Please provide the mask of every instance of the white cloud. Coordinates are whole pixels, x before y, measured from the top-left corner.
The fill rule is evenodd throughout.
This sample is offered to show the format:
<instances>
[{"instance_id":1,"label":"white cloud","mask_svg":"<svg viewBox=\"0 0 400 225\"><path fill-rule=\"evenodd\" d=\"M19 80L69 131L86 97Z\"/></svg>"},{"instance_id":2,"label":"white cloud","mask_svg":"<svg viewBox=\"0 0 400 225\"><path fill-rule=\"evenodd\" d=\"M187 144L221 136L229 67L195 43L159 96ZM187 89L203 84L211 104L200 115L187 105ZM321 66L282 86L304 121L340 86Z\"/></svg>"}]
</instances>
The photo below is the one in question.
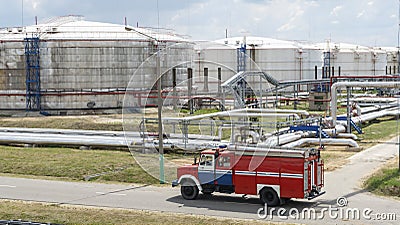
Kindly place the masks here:
<instances>
[{"instance_id":1,"label":"white cloud","mask_svg":"<svg viewBox=\"0 0 400 225\"><path fill-rule=\"evenodd\" d=\"M23 0L24 4L26 5L30 5L31 8L35 10L38 9L39 5L40 7L41 1L39 0Z\"/></svg>"},{"instance_id":2,"label":"white cloud","mask_svg":"<svg viewBox=\"0 0 400 225\"><path fill-rule=\"evenodd\" d=\"M179 13L175 14L175 15L171 17L171 21L176 21L180 19L181 18L181 14Z\"/></svg>"},{"instance_id":3,"label":"white cloud","mask_svg":"<svg viewBox=\"0 0 400 225\"><path fill-rule=\"evenodd\" d=\"M295 14L291 17L289 21L277 29L277 31L281 32L282 31L288 31L293 29L297 26L295 24L304 13L304 11L300 9L297 10Z\"/></svg>"},{"instance_id":4,"label":"white cloud","mask_svg":"<svg viewBox=\"0 0 400 225\"><path fill-rule=\"evenodd\" d=\"M364 16L364 15L366 11L364 10L362 11L357 14L357 18L359 18L363 16Z\"/></svg>"},{"instance_id":5,"label":"white cloud","mask_svg":"<svg viewBox=\"0 0 400 225\"><path fill-rule=\"evenodd\" d=\"M341 5L334 7L331 12L330 14L333 16L338 16L339 11L344 7Z\"/></svg>"},{"instance_id":6,"label":"white cloud","mask_svg":"<svg viewBox=\"0 0 400 225\"><path fill-rule=\"evenodd\" d=\"M337 41L345 41L363 45L375 45L375 41L378 40L377 45L396 45L396 38L389 38L397 35L397 29L398 7L398 1L356 0L339 0L335 1L321 0L203 0L199 1L176 0L160 1L160 26L173 29L178 33L191 35L193 39L213 40L225 37L225 29L228 29L228 36L238 36L242 35L241 31L251 33L250 35L292 40L301 39L313 41L321 41L332 33ZM41 20L53 17L72 14L84 15L88 20L121 24L122 18L126 15L130 21L137 22L142 26L157 26L157 12L155 8L155 0L144 1L140 0L119 0L117 5L114 1L102 0L24 0L24 25L34 24L35 15ZM0 27L21 26L21 0L0 0L6 2L7 7L0 7Z\"/></svg>"},{"instance_id":7,"label":"white cloud","mask_svg":"<svg viewBox=\"0 0 400 225\"><path fill-rule=\"evenodd\" d=\"M306 1L305 4L309 6L317 7L320 6L317 1L311 0L313 1Z\"/></svg>"}]
</instances>

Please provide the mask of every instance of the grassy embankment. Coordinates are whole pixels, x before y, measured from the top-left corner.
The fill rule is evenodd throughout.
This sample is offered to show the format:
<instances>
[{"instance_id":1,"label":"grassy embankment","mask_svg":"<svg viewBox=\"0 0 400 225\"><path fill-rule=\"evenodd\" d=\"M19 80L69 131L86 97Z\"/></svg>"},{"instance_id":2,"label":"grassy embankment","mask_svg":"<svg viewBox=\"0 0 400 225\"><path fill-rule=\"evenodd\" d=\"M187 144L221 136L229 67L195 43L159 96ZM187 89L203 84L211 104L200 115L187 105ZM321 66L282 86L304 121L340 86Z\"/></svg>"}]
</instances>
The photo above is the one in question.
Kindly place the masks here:
<instances>
[{"instance_id":1,"label":"grassy embankment","mask_svg":"<svg viewBox=\"0 0 400 225\"><path fill-rule=\"evenodd\" d=\"M400 199L400 172L398 166L398 162L399 158L392 160L368 178L364 183L364 187L370 191L374 193L379 195L394 196Z\"/></svg>"},{"instance_id":2,"label":"grassy embankment","mask_svg":"<svg viewBox=\"0 0 400 225\"><path fill-rule=\"evenodd\" d=\"M109 173L95 178L93 180L102 181L109 181L133 183L143 183L150 184L158 182L142 170L130 154L129 152L114 151L96 150L85 151L69 148L28 148L18 147L0 146L0 173L4 175L24 175L41 177L46 179L51 178L55 179L75 181L82 180L87 176L108 172Z\"/></svg>"},{"instance_id":3,"label":"grassy embankment","mask_svg":"<svg viewBox=\"0 0 400 225\"><path fill-rule=\"evenodd\" d=\"M92 116L60 116L38 117L25 117L21 118L7 117L0 118L0 127L9 127L32 128L40 128L63 129L75 129L94 130L123 131L122 122L122 115L108 115L96 116L90 115Z\"/></svg>"},{"instance_id":4,"label":"grassy embankment","mask_svg":"<svg viewBox=\"0 0 400 225\"><path fill-rule=\"evenodd\" d=\"M20 202L18 201L8 201L0 200L0 219L20 219L24 221L41 222L57 224L92 224L150 224L208 224L236 224L240 225L251 224L267 224L262 221L250 220L245 220L221 218L204 216L186 215L173 213L159 212L154 212L135 210L112 209L104 208L86 207L62 205Z\"/></svg>"}]
</instances>

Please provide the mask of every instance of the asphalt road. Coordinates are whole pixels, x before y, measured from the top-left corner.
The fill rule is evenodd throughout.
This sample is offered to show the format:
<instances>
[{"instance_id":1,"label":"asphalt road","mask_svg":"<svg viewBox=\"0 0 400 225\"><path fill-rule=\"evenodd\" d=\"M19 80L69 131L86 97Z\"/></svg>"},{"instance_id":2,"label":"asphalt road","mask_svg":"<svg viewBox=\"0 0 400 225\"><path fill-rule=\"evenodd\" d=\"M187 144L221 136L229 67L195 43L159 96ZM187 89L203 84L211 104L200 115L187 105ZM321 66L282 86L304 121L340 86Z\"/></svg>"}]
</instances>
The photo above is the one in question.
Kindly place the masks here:
<instances>
[{"instance_id":1,"label":"asphalt road","mask_svg":"<svg viewBox=\"0 0 400 225\"><path fill-rule=\"evenodd\" d=\"M0 177L0 198L5 199L23 200L64 204L80 205L135 209L155 211L219 216L233 218L260 219L259 220L316 224L400 224L400 202L392 199L375 196L359 188L361 179L379 167L386 161L394 157L398 154L397 138L384 144L380 144L355 155L350 158L350 162L342 168L330 173L326 173L325 182L326 194L310 201L304 200L292 200L281 208L267 209L268 214L267 218L260 218L264 212L259 210L262 206L256 196L247 198L237 195L215 194L211 196L200 195L198 199L190 201L182 199L178 188L146 186L118 185L78 182L64 182L6 177ZM315 213L311 213L311 220L306 212L303 216L301 211L310 209L315 210ZM337 200L341 197L345 197L340 203L347 203L342 207L338 207ZM300 219L304 216L305 220Z\"/></svg>"}]
</instances>

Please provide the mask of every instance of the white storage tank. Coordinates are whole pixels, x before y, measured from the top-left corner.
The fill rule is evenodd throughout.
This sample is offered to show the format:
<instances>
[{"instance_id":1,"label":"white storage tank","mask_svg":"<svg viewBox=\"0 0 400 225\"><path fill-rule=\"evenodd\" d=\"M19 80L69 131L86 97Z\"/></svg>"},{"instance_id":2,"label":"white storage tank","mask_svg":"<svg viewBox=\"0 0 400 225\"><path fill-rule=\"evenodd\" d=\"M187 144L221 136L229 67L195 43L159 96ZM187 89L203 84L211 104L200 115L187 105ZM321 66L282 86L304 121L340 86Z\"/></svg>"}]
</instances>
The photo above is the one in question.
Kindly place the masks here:
<instances>
[{"instance_id":1,"label":"white storage tank","mask_svg":"<svg viewBox=\"0 0 400 225\"><path fill-rule=\"evenodd\" d=\"M200 64L196 82L201 85L204 81L203 76L203 67L209 67L210 76L216 77L218 67L222 67L226 69L222 72L222 82L224 82L236 73L242 70L249 71L264 71L279 81L314 79L316 78L316 74L321 73L321 69L323 62L321 56L323 51L314 45L292 41L286 41L269 38L257 37L235 37L233 38L228 38L215 41L215 44L209 44L199 49L198 54L198 59L202 60L206 59L207 62L217 62L223 65L209 65L212 63L202 63ZM240 51L245 51L246 57L240 63ZM213 91L217 87L210 82Z\"/></svg>"},{"instance_id":2,"label":"white storage tank","mask_svg":"<svg viewBox=\"0 0 400 225\"><path fill-rule=\"evenodd\" d=\"M398 75L400 71L399 70L399 49L395 47L380 47L378 48L374 48L377 50L382 51L382 50L386 52L386 62L387 60L386 69L386 75Z\"/></svg>"},{"instance_id":3,"label":"white storage tank","mask_svg":"<svg viewBox=\"0 0 400 225\"><path fill-rule=\"evenodd\" d=\"M384 75L386 66L386 52L382 50L372 48L363 46L345 43L336 43L328 41L324 43L319 43L317 44L323 52L329 52L330 57L329 61L330 66L326 74L329 77L334 75L337 76L339 75L344 76L365 76Z\"/></svg>"},{"instance_id":4,"label":"white storage tank","mask_svg":"<svg viewBox=\"0 0 400 225\"><path fill-rule=\"evenodd\" d=\"M167 30L134 27L123 25L85 21L81 16L66 16L52 19L40 24L17 29L6 29L0 30L0 111L26 110L26 86L27 54L25 50L24 38L38 37L40 84L41 93L40 100L40 110L48 112L52 114L81 113L96 111L119 111L122 106L122 102L129 80L139 66L160 48L168 47L172 49L169 56L163 60L175 60L174 54L179 56L184 49L191 51L192 45L184 45L173 47L180 43L189 43L188 40ZM140 76L136 77L135 90L130 90L140 95L145 95L144 91L154 85L156 78L154 66L143 71ZM170 79L165 78L164 86L171 84Z\"/></svg>"}]
</instances>

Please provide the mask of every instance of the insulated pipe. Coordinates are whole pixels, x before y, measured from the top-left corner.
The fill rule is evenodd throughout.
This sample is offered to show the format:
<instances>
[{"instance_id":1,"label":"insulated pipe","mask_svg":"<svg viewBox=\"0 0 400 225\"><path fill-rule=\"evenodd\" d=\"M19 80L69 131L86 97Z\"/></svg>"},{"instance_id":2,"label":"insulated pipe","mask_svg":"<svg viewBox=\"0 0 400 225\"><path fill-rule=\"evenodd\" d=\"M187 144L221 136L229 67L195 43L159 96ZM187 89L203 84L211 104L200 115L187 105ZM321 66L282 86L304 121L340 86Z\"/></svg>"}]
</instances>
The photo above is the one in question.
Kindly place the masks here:
<instances>
[{"instance_id":1,"label":"insulated pipe","mask_svg":"<svg viewBox=\"0 0 400 225\"><path fill-rule=\"evenodd\" d=\"M383 111L384 109L389 110L395 110L398 108L393 108L397 106L397 102L396 104L390 103L392 104L384 105L376 105L368 107L361 108L361 115L366 115L375 112ZM347 116L344 114L340 115L338 116ZM337 123L340 124L342 124L339 120ZM353 119L358 117L352 117ZM330 120L331 120L331 118L327 119ZM346 125L347 124L343 124L344 125Z\"/></svg>"},{"instance_id":2,"label":"insulated pipe","mask_svg":"<svg viewBox=\"0 0 400 225\"><path fill-rule=\"evenodd\" d=\"M351 134L350 132L350 134L346 133L340 133L336 135L336 138L350 138L354 140L358 140L358 138L355 134Z\"/></svg>"},{"instance_id":3,"label":"insulated pipe","mask_svg":"<svg viewBox=\"0 0 400 225\"><path fill-rule=\"evenodd\" d=\"M300 114L305 116L309 116L309 113L305 110L299 110L281 109L272 109L254 108L243 108L245 109L240 109L232 110L232 112L244 112L242 111L249 112L266 113L289 113Z\"/></svg>"},{"instance_id":4,"label":"insulated pipe","mask_svg":"<svg viewBox=\"0 0 400 225\"><path fill-rule=\"evenodd\" d=\"M258 142L260 139L260 135L258 133L254 131L250 131L249 134L252 138L252 142L254 143L258 143Z\"/></svg>"},{"instance_id":5,"label":"insulated pipe","mask_svg":"<svg viewBox=\"0 0 400 225\"><path fill-rule=\"evenodd\" d=\"M397 99L395 98L379 98L375 96L371 97L358 97L350 98L351 103L352 102L363 103L393 103L397 101Z\"/></svg>"},{"instance_id":6,"label":"insulated pipe","mask_svg":"<svg viewBox=\"0 0 400 225\"><path fill-rule=\"evenodd\" d=\"M322 144L327 145L341 145L355 147L359 147L359 146L356 141L348 139L326 139L310 138L305 138L297 141L286 144L281 147L293 148L305 144L319 144L321 140L321 145Z\"/></svg>"},{"instance_id":7,"label":"insulated pipe","mask_svg":"<svg viewBox=\"0 0 400 225\"><path fill-rule=\"evenodd\" d=\"M165 117L164 116L163 121L185 121L198 120L200 119L213 117L220 116L242 117L251 116L255 117L259 116L264 117L287 117L292 116L297 119L301 118L297 115L297 112L291 113L288 110L288 113L283 113L287 111L285 110L260 110L259 113L255 113L256 111L258 109L254 109L255 111L254 111L247 109L238 109L240 110L235 110L218 112L214 113L197 115L193 116L181 117ZM246 113L247 110L252 112L254 113Z\"/></svg>"},{"instance_id":8,"label":"insulated pipe","mask_svg":"<svg viewBox=\"0 0 400 225\"><path fill-rule=\"evenodd\" d=\"M258 133L254 131L250 131L248 134L248 136L250 136L252 140L252 144L258 143L258 142L260 138ZM237 143L240 137L242 137L242 134L236 134L234 138L235 142L233 143Z\"/></svg>"},{"instance_id":9,"label":"insulated pipe","mask_svg":"<svg viewBox=\"0 0 400 225\"><path fill-rule=\"evenodd\" d=\"M245 112L241 113L233 112L235 113L230 113L226 116L233 117L275 117L279 118L286 117L292 117L298 120L298 119L302 119L296 114L278 113L247 113Z\"/></svg>"},{"instance_id":10,"label":"insulated pipe","mask_svg":"<svg viewBox=\"0 0 400 225\"><path fill-rule=\"evenodd\" d=\"M331 108L332 122L333 126L336 126L337 116L337 89L341 87L381 87L396 88L400 88L400 82L340 82L333 84L331 87Z\"/></svg>"},{"instance_id":11,"label":"insulated pipe","mask_svg":"<svg viewBox=\"0 0 400 225\"><path fill-rule=\"evenodd\" d=\"M377 118L387 116L396 116L400 114L399 110L400 110L399 108L395 108L393 109L389 109L381 111L375 112L370 113L366 114L356 117L352 117L352 120L356 123L360 123L376 119Z\"/></svg>"},{"instance_id":12,"label":"insulated pipe","mask_svg":"<svg viewBox=\"0 0 400 225\"><path fill-rule=\"evenodd\" d=\"M334 127L336 128L327 129L323 129L323 131L327 133L327 134L331 136L335 136L339 133L342 133L346 131L346 130L345 126L341 125L342 124L338 124Z\"/></svg>"},{"instance_id":13,"label":"insulated pipe","mask_svg":"<svg viewBox=\"0 0 400 225\"><path fill-rule=\"evenodd\" d=\"M299 132L284 134L279 136L279 145L281 145L296 141L300 139L306 137L308 137L312 134L309 132L303 132L299 131ZM265 147L277 146L278 144L278 138L275 136L271 136L273 137L270 137L263 142L256 146Z\"/></svg>"},{"instance_id":14,"label":"insulated pipe","mask_svg":"<svg viewBox=\"0 0 400 225\"><path fill-rule=\"evenodd\" d=\"M94 136L74 135L52 134L44 134L24 133L20 133L16 134L5 132L0 132L0 143L4 143L8 144L13 143L32 144L49 145L55 145L53 144L62 145L72 145L95 146L123 147L127 147L130 143L123 137L116 137Z\"/></svg>"}]
</instances>

